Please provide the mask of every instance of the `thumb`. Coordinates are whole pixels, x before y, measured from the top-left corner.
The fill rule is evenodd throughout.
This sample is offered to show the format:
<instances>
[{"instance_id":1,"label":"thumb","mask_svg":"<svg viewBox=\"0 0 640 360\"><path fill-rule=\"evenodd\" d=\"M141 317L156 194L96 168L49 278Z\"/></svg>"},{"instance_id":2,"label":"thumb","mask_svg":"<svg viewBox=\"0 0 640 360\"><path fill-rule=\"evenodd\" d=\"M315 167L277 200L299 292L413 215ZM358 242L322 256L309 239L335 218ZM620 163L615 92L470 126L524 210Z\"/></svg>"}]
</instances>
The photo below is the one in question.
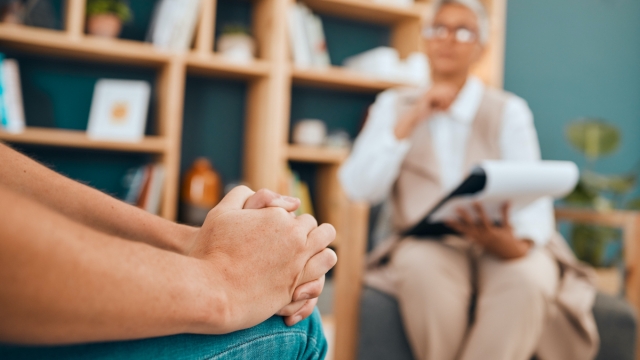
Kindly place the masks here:
<instances>
[{"instance_id":1,"label":"thumb","mask_svg":"<svg viewBox=\"0 0 640 360\"><path fill-rule=\"evenodd\" d=\"M245 203L249 198L256 193L247 186L237 186L228 193L219 203L214 209L225 210L238 210L243 208Z\"/></svg>"}]
</instances>

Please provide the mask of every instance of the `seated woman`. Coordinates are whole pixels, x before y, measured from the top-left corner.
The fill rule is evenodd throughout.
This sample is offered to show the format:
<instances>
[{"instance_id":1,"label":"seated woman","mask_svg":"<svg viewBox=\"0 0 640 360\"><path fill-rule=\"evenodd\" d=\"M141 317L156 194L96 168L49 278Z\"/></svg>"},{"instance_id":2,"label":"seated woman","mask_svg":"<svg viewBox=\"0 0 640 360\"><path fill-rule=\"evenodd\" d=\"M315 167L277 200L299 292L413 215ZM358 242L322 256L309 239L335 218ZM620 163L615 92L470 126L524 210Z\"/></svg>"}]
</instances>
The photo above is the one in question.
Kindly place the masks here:
<instances>
[{"instance_id":1,"label":"seated woman","mask_svg":"<svg viewBox=\"0 0 640 360\"><path fill-rule=\"evenodd\" d=\"M598 337L591 311L595 291L589 280L589 272L579 266L554 229L553 207L550 199L542 199L513 215L505 203L501 226L486 220L482 206L477 204L474 215L460 210L458 219L446 224L461 235L444 237L438 241L394 236L372 253L366 280L368 285L395 296L399 303L406 332L415 357L419 359L444 360L457 359L528 360L535 354L542 359L589 359L596 354ZM485 159L498 159L526 162L539 161L540 152L532 114L525 101L510 93L485 87L479 79L469 75L471 66L480 58L489 35L488 20L485 10L479 0L442 0L435 4L433 22L423 30L426 53L430 61L432 82L427 89L391 89L380 94L372 107L364 129L356 141L353 152L340 171L340 179L345 190L352 199L378 203L389 197L393 206L394 228L397 234L417 223L447 193L459 184L474 165Z\"/></svg>"}]
</instances>

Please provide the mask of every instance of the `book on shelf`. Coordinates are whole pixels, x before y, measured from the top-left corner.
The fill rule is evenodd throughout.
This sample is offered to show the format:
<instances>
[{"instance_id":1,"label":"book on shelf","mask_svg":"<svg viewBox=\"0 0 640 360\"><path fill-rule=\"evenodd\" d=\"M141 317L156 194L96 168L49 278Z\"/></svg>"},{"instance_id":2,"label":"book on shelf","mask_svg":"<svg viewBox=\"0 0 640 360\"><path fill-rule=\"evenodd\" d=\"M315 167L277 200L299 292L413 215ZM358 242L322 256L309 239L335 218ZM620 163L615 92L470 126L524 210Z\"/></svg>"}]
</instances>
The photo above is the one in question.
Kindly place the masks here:
<instances>
[{"instance_id":1,"label":"book on shelf","mask_svg":"<svg viewBox=\"0 0 640 360\"><path fill-rule=\"evenodd\" d=\"M22 95L18 62L14 59L5 59L0 53L0 121L2 130L12 133L20 133L24 130L25 124L25 120Z\"/></svg>"},{"instance_id":2,"label":"book on shelf","mask_svg":"<svg viewBox=\"0 0 640 360\"><path fill-rule=\"evenodd\" d=\"M288 13L288 28L291 52L295 66L303 68L310 67L327 67L331 65L329 54L327 48L325 35L321 18L311 12L309 8L302 4L296 3L290 5Z\"/></svg>"},{"instance_id":3,"label":"book on shelf","mask_svg":"<svg viewBox=\"0 0 640 360\"><path fill-rule=\"evenodd\" d=\"M182 52L186 51L190 48L198 19L201 0L161 0L156 4L147 36L147 41L161 49Z\"/></svg>"},{"instance_id":4,"label":"book on shelf","mask_svg":"<svg viewBox=\"0 0 640 360\"><path fill-rule=\"evenodd\" d=\"M498 161L493 160L481 162L461 184L438 202L415 226L404 232L404 236L433 237L456 233L444 224L448 220L454 220L458 218L457 209L464 209L477 221L478 217L473 209L475 202L481 205L490 221L497 223L502 223L502 208L506 202L510 204L510 214L514 214L542 198L560 198L572 191L578 182L579 170L573 162L563 161L542 161L532 162Z\"/></svg>"},{"instance_id":5,"label":"book on shelf","mask_svg":"<svg viewBox=\"0 0 640 360\"><path fill-rule=\"evenodd\" d=\"M126 175L125 182L129 188L125 197L125 202L134 205L154 214L159 214L160 205L165 178L165 168L160 164L148 164L132 170Z\"/></svg>"},{"instance_id":6,"label":"book on shelf","mask_svg":"<svg viewBox=\"0 0 640 360\"><path fill-rule=\"evenodd\" d=\"M290 168L287 168L285 178L280 191L284 194L294 197L299 198L301 203L299 208L295 212L296 215L309 214L314 216L313 204L312 203L310 191L308 184L300 179L299 175Z\"/></svg>"}]
</instances>

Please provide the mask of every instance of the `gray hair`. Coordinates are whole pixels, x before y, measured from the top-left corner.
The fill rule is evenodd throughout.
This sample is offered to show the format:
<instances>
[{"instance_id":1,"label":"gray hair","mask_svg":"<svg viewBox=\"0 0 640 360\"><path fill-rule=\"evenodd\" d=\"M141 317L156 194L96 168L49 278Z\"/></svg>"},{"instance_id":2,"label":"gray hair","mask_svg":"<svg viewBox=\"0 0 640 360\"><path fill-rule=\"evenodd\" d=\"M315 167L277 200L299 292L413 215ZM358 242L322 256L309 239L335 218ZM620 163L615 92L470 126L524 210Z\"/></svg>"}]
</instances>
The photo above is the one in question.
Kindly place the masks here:
<instances>
[{"instance_id":1,"label":"gray hair","mask_svg":"<svg viewBox=\"0 0 640 360\"><path fill-rule=\"evenodd\" d=\"M484 45L488 42L490 33L490 27L489 18L485 7L480 0L437 0L434 4L432 14L433 18L444 5L457 4L466 7L474 13L477 18L479 29L479 37L480 43Z\"/></svg>"}]
</instances>

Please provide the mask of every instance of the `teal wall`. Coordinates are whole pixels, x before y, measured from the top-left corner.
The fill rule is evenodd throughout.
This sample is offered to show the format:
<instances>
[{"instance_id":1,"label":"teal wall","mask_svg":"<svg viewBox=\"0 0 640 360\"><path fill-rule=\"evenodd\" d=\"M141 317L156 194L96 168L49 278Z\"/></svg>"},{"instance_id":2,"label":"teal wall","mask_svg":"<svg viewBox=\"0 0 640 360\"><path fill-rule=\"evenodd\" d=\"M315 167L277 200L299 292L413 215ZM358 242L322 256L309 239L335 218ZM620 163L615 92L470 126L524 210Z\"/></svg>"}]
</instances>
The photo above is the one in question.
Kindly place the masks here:
<instances>
[{"instance_id":1,"label":"teal wall","mask_svg":"<svg viewBox=\"0 0 640 360\"><path fill-rule=\"evenodd\" d=\"M596 170L606 173L624 172L630 170L640 157L640 0L509 0L508 5L505 80L505 88L517 94L527 100L533 112L540 140L543 158L571 160L583 166L585 162L581 154L569 147L564 138L565 125L571 120L583 116L604 118L619 127L622 132L622 145L618 153L597 163Z\"/></svg>"}]
</instances>

